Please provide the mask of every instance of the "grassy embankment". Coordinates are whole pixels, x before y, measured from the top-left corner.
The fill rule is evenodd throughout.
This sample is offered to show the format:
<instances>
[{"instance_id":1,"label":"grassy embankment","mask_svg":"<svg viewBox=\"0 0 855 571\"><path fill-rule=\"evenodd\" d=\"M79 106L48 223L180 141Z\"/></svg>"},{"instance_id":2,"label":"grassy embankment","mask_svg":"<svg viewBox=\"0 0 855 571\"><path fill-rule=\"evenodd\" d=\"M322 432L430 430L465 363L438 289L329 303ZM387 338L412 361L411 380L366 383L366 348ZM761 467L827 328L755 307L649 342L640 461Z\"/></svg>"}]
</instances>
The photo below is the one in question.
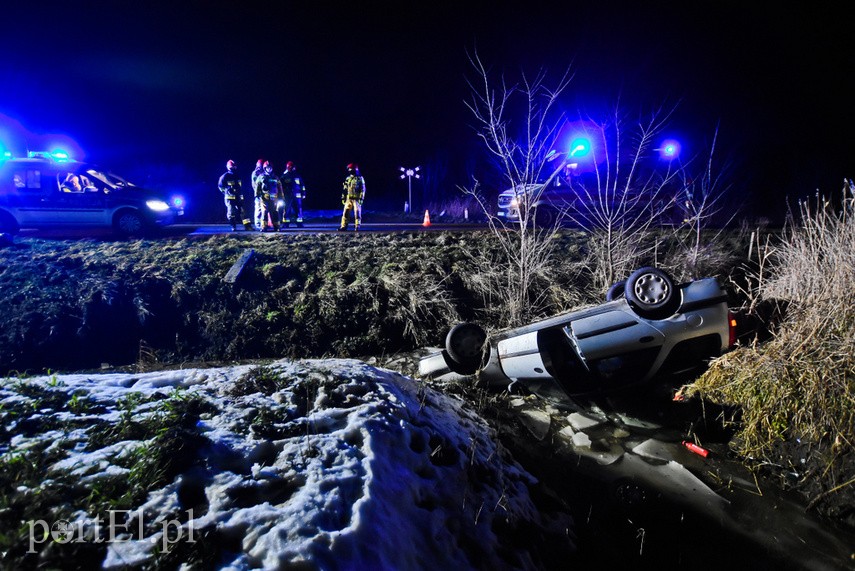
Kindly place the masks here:
<instances>
[{"instance_id":1,"label":"grassy embankment","mask_svg":"<svg viewBox=\"0 0 855 571\"><path fill-rule=\"evenodd\" d=\"M739 348L714 362L711 367L688 391L710 400L737 407L738 416L724 421L737 423L739 430L731 445L740 455L779 477L784 487L798 489L809 498L809 506L855 526L855 372L855 305L852 301L855 282L855 195L848 184L837 207L825 200L813 205L803 204L798 217L779 240L757 240L755 260L747 289L757 300L778 304L784 317L769 342Z\"/></svg>"},{"instance_id":2,"label":"grassy embankment","mask_svg":"<svg viewBox=\"0 0 855 571\"><path fill-rule=\"evenodd\" d=\"M502 268L482 261L502 258L489 232L381 235L301 235L275 236L241 235L119 242L19 240L19 247L0 250L0 311L7 321L0 335L0 374L97 368L103 363L140 370L194 363L332 356L377 357L440 343L450 323L475 319L490 329L506 326L495 288ZM831 512L855 490L851 443L853 439L853 312L849 296L855 274L851 248L854 239L851 193L843 216L826 209L807 213L778 243L769 242L761 266L749 262L749 241L741 234L707 241L692 267L686 267L686 250L679 240L660 239L652 259L639 260L637 265L655 263L671 271L678 280L713 275L731 287L734 303L787 301L786 318L769 342L745 346L718 361L691 390L711 400L735 407L740 415L723 421L740 423L736 451L765 465L778 464L778 474L796 474L798 487L809 490L820 509ZM535 313L546 314L602 300L603 292L595 286L599 262L585 234L562 232L554 256L535 281L541 305ZM247 247L256 250L255 259L235 285L222 281L229 268Z\"/></svg>"}]
</instances>

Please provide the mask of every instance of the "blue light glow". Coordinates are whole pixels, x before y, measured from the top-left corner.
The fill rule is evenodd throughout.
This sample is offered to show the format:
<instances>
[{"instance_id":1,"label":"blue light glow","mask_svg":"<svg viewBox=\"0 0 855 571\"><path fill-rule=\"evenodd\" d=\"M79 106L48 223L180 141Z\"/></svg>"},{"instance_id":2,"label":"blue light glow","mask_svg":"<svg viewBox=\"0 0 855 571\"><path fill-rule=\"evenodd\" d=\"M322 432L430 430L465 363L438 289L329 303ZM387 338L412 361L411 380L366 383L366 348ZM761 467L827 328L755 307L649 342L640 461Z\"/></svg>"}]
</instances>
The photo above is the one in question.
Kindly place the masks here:
<instances>
[{"instance_id":1,"label":"blue light glow","mask_svg":"<svg viewBox=\"0 0 855 571\"><path fill-rule=\"evenodd\" d=\"M591 148L591 141L586 137L577 137L572 142L570 146L569 157L582 157L588 154Z\"/></svg>"},{"instance_id":2,"label":"blue light glow","mask_svg":"<svg viewBox=\"0 0 855 571\"><path fill-rule=\"evenodd\" d=\"M184 206L185 202L183 197L179 196L173 196L171 200L172 204L177 208L180 208Z\"/></svg>"},{"instance_id":3,"label":"blue light glow","mask_svg":"<svg viewBox=\"0 0 855 571\"><path fill-rule=\"evenodd\" d=\"M57 162L65 162L70 160L70 155L65 151L60 149L56 149L50 152L42 151L28 151L27 156L29 158L38 158L51 159Z\"/></svg>"},{"instance_id":4,"label":"blue light glow","mask_svg":"<svg viewBox=\"0 0 855 571\"><path fill-rule=\"evenodd\" d=\"M681 151L681 146L679 142L673 139L670 139L663 141L658 150L662 159L671 160L678 158Z\"/></svg>"}]
</instances>

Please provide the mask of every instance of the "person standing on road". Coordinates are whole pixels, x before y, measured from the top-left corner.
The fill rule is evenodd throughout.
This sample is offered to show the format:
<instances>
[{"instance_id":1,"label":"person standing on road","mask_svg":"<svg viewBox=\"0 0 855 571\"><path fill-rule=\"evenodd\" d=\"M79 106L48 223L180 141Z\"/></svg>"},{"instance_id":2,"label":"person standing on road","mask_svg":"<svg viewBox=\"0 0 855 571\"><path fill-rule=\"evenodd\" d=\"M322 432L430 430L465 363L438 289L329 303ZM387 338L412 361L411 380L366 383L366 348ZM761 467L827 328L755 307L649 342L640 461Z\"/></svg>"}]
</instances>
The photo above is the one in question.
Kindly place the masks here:
<instances>
[{"instance_id":1,"label":"person standing on road","mask_svg":"<svg viewBox=\"0 0 855 571\"><path fill-rule=\"evenodd\" d=\"M235 230L238 223L242 224L247 231L252 229L249 218L242 218L244 203L244 197L242 191L242 181L236 173L236 163L232 160L228 160L226 165L227 171L219 178L218 187L224 197L224 201L226 208L226 216L233 232Z\"/></svg>"},{"instance_id":2,"label":"person standing on road","mask_svg":"<svg viewBox=\"0 0 855 571\"><path fill-rule=\"evenodd\" d=\"M263 160L259 159L251 176L251 187L253 191L255 191L259 177L263 174ZM256 229L261 229L261 202L257 195L254 199L254 222Z\"/></svg>"},{"instance_id":3,"label":"person standing on road","mask_svg":"<svg viewBox=\"0 0 855 571\"><path fill-rule=\"evenodd\" d=\"M261 218L260 231L265 232L268 226L268 216L274 231L280 231L279 218L277 210L277 201L281 193L281 185L279 180L273 172L273 167L266 160L263 164L263 173L256 179L255 192L255 196L261 203Z\"/></svg>"},{"instance_id":4,"label":"person standing on road","mask_svg":"<svg viewBox=\"0 0 855 571\"><path fill-rule=\"evenodd\" d=\"M305 186L296 170L296 165L291 161L286 162L286 168L281 177L285 205L282 223L285 227L288 227L293 216L295 219L297 227L303 227L303 216L302 201L306 194Z\"/></svg>"},{"instance_id":5,"label":"person standing on road","mask_svg":"<svg viewBox=\"0 0 855 571\"><path fill-rule=\"evenodd\" d=\"M361 223L362 213L362 205L364 200L366 188L364 179L361 175L357 163L352 163L347 165L347 175L343 184L342 204L344 208L339 231L347 231L349 211L353 210L355 231L358 231Z\"/></svg>"}]
</instances>

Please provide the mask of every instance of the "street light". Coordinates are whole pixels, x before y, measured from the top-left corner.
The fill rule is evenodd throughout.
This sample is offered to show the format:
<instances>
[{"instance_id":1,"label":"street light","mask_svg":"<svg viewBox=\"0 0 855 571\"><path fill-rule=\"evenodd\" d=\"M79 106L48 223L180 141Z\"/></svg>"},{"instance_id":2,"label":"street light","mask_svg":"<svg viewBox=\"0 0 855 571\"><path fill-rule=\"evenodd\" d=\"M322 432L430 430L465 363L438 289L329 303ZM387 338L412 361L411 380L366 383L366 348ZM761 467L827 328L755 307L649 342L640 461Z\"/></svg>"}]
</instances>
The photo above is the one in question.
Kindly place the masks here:
<instances>
[{"instance_id":1,"label":"street light","mask_svg":"<svg viewBox=\"0 0 855 571\"><path fill-rule=\"evenodd\" d=\"M401 179L408 178L408 197L407 208L404 210L408 213L411 212L412 206L412 178L415 177L416 179L420 178L420 166L416 166L415 168L410 168L400 167L399 169L403 174L399 175Z\"/></svg>"}]
</instances>

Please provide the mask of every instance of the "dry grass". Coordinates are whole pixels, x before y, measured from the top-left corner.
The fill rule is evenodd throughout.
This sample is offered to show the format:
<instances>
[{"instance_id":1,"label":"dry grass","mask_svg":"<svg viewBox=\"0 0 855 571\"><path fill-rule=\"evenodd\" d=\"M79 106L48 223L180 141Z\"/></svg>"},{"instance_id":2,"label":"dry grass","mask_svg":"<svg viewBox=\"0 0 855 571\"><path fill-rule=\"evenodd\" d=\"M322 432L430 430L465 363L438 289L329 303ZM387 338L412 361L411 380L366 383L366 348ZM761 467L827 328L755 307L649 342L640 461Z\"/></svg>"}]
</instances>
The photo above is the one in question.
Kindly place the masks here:
<instances>
[{"instance_id":1,"label":"dry grass","mask_svg":"<svg viewBox=\"0 0 855 571\"><path fill-rule=\"evenodd\" d=\"M288 357L377 357L441 343L448 328L458 321L477 321L489 330L506 327L510 320L508 289L517 277L500 262L504 254L490 231L385 235L290 235L265 237L254 234L119 242L61 241L21 238L18 248L0 250L0 313L9 316L0 335L0 373L99 368L104 363L147 371L172 364L226 362ZM532 277L527 294L530 304L515 311L536 318L601 300L605 289L592 286L584 254L588 250L586 234L569 231L553 235L548 246L549 255ZM247 247L257 252L238 284L226 284L222 278Z\"/></svg>"},{"instance_id":2,"label":"dry grass","mask_svg":"<svg viewBox=\"0 0 855 571\"><path fill-rule=\"evenodd\" d=\"M786 318L770 342L740 349L715 361L708 372L691 387L690 391L717 402L738 406L741 412L741 429L735 442L740 454L779 464L801 475L814 470L820 476L821 486L816 492L837 487L846 476L849 453L855 440L855 308L851 295L855 288L855 198L852 187L847 183L841 202L836 208L822 198L815 205L802 203L799 224L791 227L774 249L773 267L768 278L755 280L764 299L786 302ZM782 456L781 448L797 447L801 449L798 459Z\"/></svg>"}]
</instances>

